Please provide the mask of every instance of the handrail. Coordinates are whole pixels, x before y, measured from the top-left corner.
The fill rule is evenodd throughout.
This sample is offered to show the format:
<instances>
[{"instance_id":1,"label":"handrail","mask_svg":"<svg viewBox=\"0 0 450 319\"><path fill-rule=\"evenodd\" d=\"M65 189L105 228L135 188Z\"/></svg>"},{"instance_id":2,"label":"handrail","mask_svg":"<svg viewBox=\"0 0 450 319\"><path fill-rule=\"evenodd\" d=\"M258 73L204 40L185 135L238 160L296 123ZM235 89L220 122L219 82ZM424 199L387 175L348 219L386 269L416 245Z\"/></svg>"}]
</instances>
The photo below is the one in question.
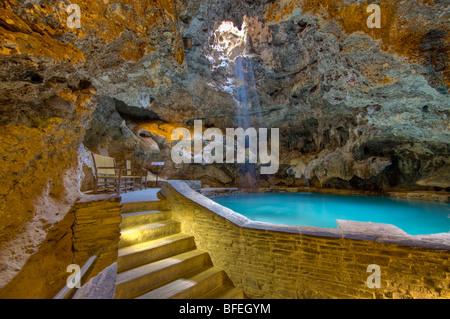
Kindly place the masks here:
<instances>
[{"instance_id":1,"label":"handrail","mask_svg":"<svg viewBox=\"0 0 450 319\"><path fill-rule=\"evenodd\" d=\"M80 270L80 283L82 279L86 274L93 264L97 258L98 256L96 255L91 257L90 257L82 267ZM67 284L56 294L56 296L52 299L66 299L68 295L72 292L75 287L71 288L69 288Z\"/></svg>"}]
</instances>

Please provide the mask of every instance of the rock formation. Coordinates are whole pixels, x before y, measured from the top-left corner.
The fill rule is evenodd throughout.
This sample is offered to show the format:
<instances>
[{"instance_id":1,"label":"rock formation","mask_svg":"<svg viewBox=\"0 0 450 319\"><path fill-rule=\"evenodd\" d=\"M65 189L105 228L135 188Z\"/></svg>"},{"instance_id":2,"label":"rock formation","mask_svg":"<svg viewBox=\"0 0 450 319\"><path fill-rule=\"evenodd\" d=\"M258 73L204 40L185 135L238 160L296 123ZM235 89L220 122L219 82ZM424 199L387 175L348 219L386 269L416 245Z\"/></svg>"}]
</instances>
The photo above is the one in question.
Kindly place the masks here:
<instances>
[{"instance_id":1,"label":"rock formation","mask_svg":"<svg viewBox=\"0 0 450 319\"><path fill-rule=\"evenodd\" d=\"M0 288L13 278L46 238L48 231L62 220L81 190L86 190L90 176L88 151L116 157L118 161L132 160L134 166L152 170L150 161L164 161L163 177L174 179L198 179L211 186L262 186L266 187L312 185L322 187L383 191L395 188L411 190L448 190L450 162L449 150L450 80L449 65L450 9L446 1L424 0L402 2L391 0L377 1L381 9L381 28L368 29L366 8L372 1L266 0L251 1L185 0L100 1L6 0L0 4L0 124L1 183L0 190ZM232 128L253 126L280 129L280 169L275 175L261 175L259 165L222 164L174 164L171 160L171 131L178 126L192 129L195 119L202 119L205 127ZM71 3L80 7L80 29L68 23L74 11L66 11Z\"/></svg>"},{"instance_id":2,"label":"rock formation","mask_svg":"<svg viewBox=\"0 0 450 319\"><path fill-rule=\"evenodd\" d=\"M83 170L82 163L86 162L86 150L82 143L86 132L90 125L92 113L101 102L101 95L116 97L131 105L146 88L169 81L163 76L168 66L175 71L181 67L184 56L181 45L181 38L178 34L177 19L181 4L170 1L144 1L122 2L72 1L80 6L81 18L81 28L71 28L70 21L73 10L68 12L70 1L25 1L7 0L0 3L0 103L2 132L0 136L1 170L2 182L0 204L0 287L3 287L15 277L31 255L46 248L45 242L51 242L57 239L46 237L49 230L57 228L80 193L83 178L90 170ZM56 245L52 250L67 253L66 244ZM157 67L158 59L164 62L164 66ZM41 264L40 269L53 266L49 264ZM131 134L123 127L125 134ZM41 273L52 273L48 270Z\"/></svg>"}]
</instances>

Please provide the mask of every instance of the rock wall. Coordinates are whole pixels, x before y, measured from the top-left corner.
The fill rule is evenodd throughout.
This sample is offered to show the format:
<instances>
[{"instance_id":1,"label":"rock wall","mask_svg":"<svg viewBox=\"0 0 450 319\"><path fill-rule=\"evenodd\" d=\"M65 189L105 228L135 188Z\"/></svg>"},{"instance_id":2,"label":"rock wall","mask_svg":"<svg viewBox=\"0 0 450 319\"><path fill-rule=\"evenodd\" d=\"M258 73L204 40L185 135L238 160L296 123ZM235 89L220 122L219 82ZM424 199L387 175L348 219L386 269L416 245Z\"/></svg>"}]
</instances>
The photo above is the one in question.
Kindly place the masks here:
<instances>
[{"instance_id":1,"label":"rock wall","mask_svg":"<svg viewBox=\"0 0 450 319\"><path fill-rule=\"evenodd\" d=\"M67 271L69 265L76 264L81 268L91 256L98 256L88 273L82 279L82 285L98 274L104 269L117 261L120 233L121 211L120 200L119 196L98 195L96 196L85 196L76 202L63 219L50 228L44 241L28 259L25 265L14 269L17 273L0 291L0 298L5 299L44 299L52 299L65 286L68 278L73 272ZM21 250L9 251L13 255ZM11 261L8 266L15 266ZM10 278L1 278L5 281Z\"/></svg>"},{"instance_id":2,"label":"rock wall","mask_svg":"<svg viewBox=\"0 0 450 319\"><path fill-rule=\"evenodd\" d=\"M440 172L449 170L448 151L449 130L448 121L450 102L448 96L449 26L444 22L450 13L445 3L438 1L401 2L386 0L377 2L381 9L381 28L369 29L367 25L369 1L252 1L186 1L178 19L180 31L176 34L192 44L186 49L184 64L174 69L164 61L166 85L155 85L138 101L129 101L128 125L147 135L157 142L160 153L153 156L166 163L164 176L171 179L196 178L211 186L311 186L384 191L393 188L416 190L444 190L448 188L448 177L442 178ZM170 129L181 126L193 129L194 119L202 119L205 127L230 128L254 126L280 129L280 169L275 176L260 175L260 166L224 165L174 165L170 156ZM147 105L146 109L157 115L157 120L144 119L141 106ZM130 152L130 156L145 165L145 155ZM111 141L109 148L114 150L115 146Z\"/></svg>"},{"instance_id":3,"label":"rock wall","mask_svg":"<svg viewBox=\"0 0 450 319\"><path fill-rule=\"evenodd\" d=\"M0 289L14 278L32 255L39 251L41 245L58 239L48 237L66 215L79 196L84 177L90 177L89 169L85 166L87 151L82 144L86 131L90 126L92 112L98 107L98 96L112 96L132 105L137 105L141 93L156 85L171 85L165 74L168 66L175 72L180 69L184 58L181 39L178 35L177 16L183 5L176 1L122 1L111 3L107 1L68 1L38 0L26 1L6 0L0 4L0 147L0 162L3 168L0 174L2 181L0 188ZM70 4L79 4L81 28L71 28L69 22L74 11L67 11Z\"/></svg>"},{"instance_id":4,"label":"rock wall","mask_svg":"<svg viewBox=\"0 0 450 319\"><path fill-rule=\"evenodd\" d=\"M21 254L21 246L24 242L18 242L17 246L9 249L6 254L3 250L1 261L5 268L2 269L2 287L0 290L0 299L7 299L42 298L53 298L64 286L68 277L67 266L73 263L73 255L72 250L73 234L71 228L74 221L74 214L69 212L65 214L64 218L53 226L42 229L35 228L28 232L37 232L35 231L48 232L44 238L35 249L25 252L29 255L25 261L14 259L16 256ZM25 242L32 249L31 243Z\"/></svg>"},{"instance_id":5,"label":"rock wall","mask_svg":"<svg viewBox=\"0 0 450 319\"><path fill-rule=\"evenodd\" d=\"M263 0L255 1L181 0L109 1L5 0L0 5L0 162L2 166L0 193L0 287L5 286L47 238L48 231L64 218L90 176L86 153L92 151L133 161L133 165L154 169L147 164L154 160L166 162L162 177L174 179L197 179L210 186L310 186L384 191L393 188L428 190L446 190L449 186L449 113L448 82L449 7L442 1L399 2L392 0L380 0L382 24L380 29L368 29L366 25L368 1ZM280 128L280 169L274 176L260 175L258 165L232 165L174 164L171 160L170 132L177 126L192 128L194 119L202 119L205 127L230 128L245 126ZM69 4L80 5L80 28L72 28L68 22L73 11L67 12Z\"/></svg>"},{"instance_id":6,"label":"rock wall","mask_svg":"<svg viewBox=\"0 0 450 319\"><path fill-rule=\"evenodd\" d=\"M213 125L220 127L236 127L245 122L252 126L279 127L281 138L281 168L274 183L285 186L289 176L296 175L297 184L309 183L319 186L384 189L391 187L421 188L415 183L443 167L448 170L448 112L449 108L448 87L448 27L441 18L449 14L444 2L399 3L395 1L381 1L381 29L368 29L366 22L369 15L365 10L369 1L279 1L237 2L232 5L226 2L204 1L196 5L192 4L182 16L185 28L182 35L192 39L192 49L186 56L193 92L197 97L191 121L196 117L205 118ZM246 30L247 43L244 51L241 47L241 60L223 57L223 52L217 49L217 39L214 35L223 21L231 21L235 27ZM448 187L435 181L427 186ZM261 185L267 184L263 176L259 176ZM162 108L156 99L153 109ZM215 96L223 97L220 103L216 104ZM183 112L183 119L186 123L190 121ZM237 181L236 176L232 176L233 183Z\"/></svg>"}]
</instances>

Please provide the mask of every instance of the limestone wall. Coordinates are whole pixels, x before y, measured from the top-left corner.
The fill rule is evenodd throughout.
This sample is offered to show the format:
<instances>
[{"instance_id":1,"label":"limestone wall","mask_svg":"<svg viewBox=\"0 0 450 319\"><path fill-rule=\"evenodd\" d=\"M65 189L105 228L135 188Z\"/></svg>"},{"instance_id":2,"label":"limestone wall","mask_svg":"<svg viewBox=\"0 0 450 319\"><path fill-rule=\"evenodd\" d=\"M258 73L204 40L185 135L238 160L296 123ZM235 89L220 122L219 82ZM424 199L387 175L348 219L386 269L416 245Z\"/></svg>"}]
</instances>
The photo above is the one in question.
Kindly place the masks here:
<instances>
[{"instance_id":1,"label":"limestone wall","mask_svg":"<svg viewBox=\"0 0 450 319\"><path fill-rule=\"evenodd\" d=\"M342 223L341 228L333 229L293 226L275 226L251 221L236 213L191 190L187 185L181 182L169 182L163 184L161 194L167 198L168 208L172 210L174 219L182 221L182 231L194 235L198 247L209 252L214 264L224 269L236 285L242 288L249 297L254 298L450 298L450 276L449 272L450 244L449 238L444 234L432 236L411 236L403 233L391 225L364 223ZM381 288L369 288L366 283L368 278L372 273L367 272L367 267L373 263L380 267Z\"/></svg>"},{"instance_id":2,"label":"limestone wall","mask_svg":"<svg viewBox=\"0 0 450 319\"><path fill-rule=\"evenodd\" d=\"M24 266L17 269L17 274L5 287L0 288L0 299L11 298L23 298L27 299L34 298L42 299L53 298L65 285L68 277L73 273L67 273L67 267L71 264L78 264L81 268L91 256L98 255L89 274L82 280L82 284L112 264L117 261L121 216L120 197L99 195L97 196L85 196L77 201L61 221L57 223L50 229L44 242L37 251L33 253ZM15 265L10 263L10 267Z\"/></svg>"}]
</instances>

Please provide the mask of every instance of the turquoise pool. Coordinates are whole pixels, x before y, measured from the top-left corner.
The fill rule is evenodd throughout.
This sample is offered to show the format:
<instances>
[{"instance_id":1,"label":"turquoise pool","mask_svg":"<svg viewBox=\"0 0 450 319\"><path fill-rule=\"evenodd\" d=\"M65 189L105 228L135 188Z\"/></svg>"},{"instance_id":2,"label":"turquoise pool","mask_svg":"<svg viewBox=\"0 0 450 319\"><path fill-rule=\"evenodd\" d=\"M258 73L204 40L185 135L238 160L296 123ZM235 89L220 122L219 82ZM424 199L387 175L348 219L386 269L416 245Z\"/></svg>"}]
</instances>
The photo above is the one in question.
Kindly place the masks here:
<instances>
[{"instance_id":1,"label":"turquoise pool","mask_svg":"<svg viewBox=\"0 0 450 319\"><path fill-rule=\"evenodd\" d=\"M450 204L417 200L413 200L366 196L351 196L308 193L247 193L243 194L216 196L212 198L216 202L237 212L252 220L276 224L313 226L331 228L337 228L336 220L339 219L366 222L372 222L392 224L412 235L422 235L446 232L450 232Z\"/></svg>"}]
</instances>

